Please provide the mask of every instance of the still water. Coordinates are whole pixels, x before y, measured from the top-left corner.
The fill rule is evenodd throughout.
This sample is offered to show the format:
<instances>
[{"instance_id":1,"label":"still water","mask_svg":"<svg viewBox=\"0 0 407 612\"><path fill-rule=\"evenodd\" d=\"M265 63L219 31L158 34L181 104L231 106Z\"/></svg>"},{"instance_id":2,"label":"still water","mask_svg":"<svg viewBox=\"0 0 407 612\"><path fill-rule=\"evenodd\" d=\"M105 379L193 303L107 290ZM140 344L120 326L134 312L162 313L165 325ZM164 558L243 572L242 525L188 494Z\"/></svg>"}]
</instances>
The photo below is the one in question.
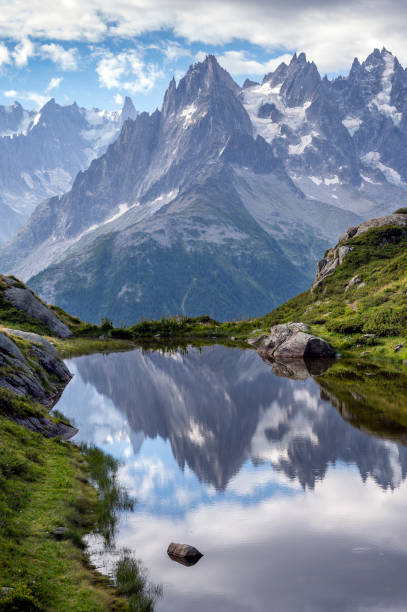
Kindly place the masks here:
<instances>
[{"instance_id":1,"label":"still water","mask_svg":"<svg viewBox=\"0 0 407 612\"><path fill-rule=\"evenodd\" d=\"M295 380L276 376L254 351L215 346L169 353L135 350L131 352L80 357L66 362L74 376L56 407L80 428L75 441L93 443L122 461L118 477L137 501L134 512L121 516L116 546L129 548L145 563L150 580L163 586L163 595L156 605L156 611L202 611L348 612L403 612L407 610L407 447L401 443L406 436L398 430L392 437L373 434L365 427L359 429L345 419L313 378ZM194 567L186 567L171 560L165 552L170 541L192 544L205 555Z\"/></svg>"}]
</instances>

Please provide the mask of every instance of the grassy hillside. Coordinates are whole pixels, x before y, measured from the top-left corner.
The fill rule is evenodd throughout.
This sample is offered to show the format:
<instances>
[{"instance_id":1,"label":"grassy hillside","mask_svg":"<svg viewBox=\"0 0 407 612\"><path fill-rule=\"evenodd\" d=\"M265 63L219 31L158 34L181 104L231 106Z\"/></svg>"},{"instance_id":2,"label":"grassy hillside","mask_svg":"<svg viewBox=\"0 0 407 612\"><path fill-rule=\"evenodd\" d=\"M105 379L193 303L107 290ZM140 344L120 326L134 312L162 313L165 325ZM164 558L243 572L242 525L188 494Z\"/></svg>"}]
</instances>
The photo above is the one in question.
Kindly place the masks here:
<instances>
[{"instance_id":1,"label":"grassy hillside","mask_svg":"<svg viewBox=\"0 0 407 612\"><path fill-rule=\"evenodd\" d=\"M315 289L306 291L277 308L264 317L252 322L257 331L266 330L272 325L292 321L301 321L309 324L314 333L328 340L340 352L346 351L362 353L369 355L387 356L396 354L399 359L407 358L407 232L405 228L391 225L374 228L361 235L344 241L342 246L349 246L353 249L345 256L342 264ZM394 348L401 343L405 345L394 354Z\"/></svg>"}]
</instances>

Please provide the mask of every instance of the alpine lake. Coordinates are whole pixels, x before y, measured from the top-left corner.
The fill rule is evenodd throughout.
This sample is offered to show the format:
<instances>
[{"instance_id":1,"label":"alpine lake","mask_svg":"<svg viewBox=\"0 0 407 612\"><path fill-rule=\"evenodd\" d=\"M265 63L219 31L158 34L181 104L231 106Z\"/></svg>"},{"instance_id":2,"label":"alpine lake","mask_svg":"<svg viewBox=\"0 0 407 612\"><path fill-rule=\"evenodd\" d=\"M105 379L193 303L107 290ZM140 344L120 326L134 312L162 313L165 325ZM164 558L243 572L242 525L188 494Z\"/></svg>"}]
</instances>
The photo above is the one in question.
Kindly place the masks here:
<instances>
[{"instance_id":1,"label":"alpine lake","mask_svg":"<svg viewBox=\"0 0 407 612\"><path fill-rule=\"evenodd\" d=\"M337 360L332 366L308 363L270 364L262 360L255 350L216 345L203 347L135 349L129 352L87 355L66 361L73 376L56 407L80 430L73 441L95 446L119 460L118 481L135 501L134 508L119 512L112 545L106 546L99 536L88 535L91 562L108 575L119 552L125 549L142 560L149 582L162 588L154 606L157 612L203 611L348 612L399 612L407 610L407 376L399 366ZM172 560L166 552L170 542L190 544L204 554L198 562L188 566Z\"/></svg>"}]
</instances>

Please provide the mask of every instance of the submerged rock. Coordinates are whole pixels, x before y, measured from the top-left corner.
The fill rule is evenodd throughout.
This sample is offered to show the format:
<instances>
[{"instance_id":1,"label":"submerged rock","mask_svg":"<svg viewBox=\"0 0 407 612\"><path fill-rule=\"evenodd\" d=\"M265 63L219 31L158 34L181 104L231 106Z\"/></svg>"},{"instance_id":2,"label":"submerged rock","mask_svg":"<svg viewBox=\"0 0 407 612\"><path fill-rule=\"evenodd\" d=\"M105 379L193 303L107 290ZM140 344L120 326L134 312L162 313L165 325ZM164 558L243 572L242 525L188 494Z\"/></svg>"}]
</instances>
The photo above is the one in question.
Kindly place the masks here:
<instances>
[{"instance_id":1,"label":"submerged rock","mask_svg":"<svg viewBox=\"0 0 407 612\"><path fill-rule=\"evenodd\" d=\"M194 565L202 558L203 554L199 552L196 548L190 545L184 544L174 543L170 543L167 550L167 554L171 559L180 563L187 566L191 566Z\"/></svg>"},{"instance_id":2,"label":"submerged rock","mask_svg":"<svg viewBox=\"0 0 407 612\"><path fill-rule=\"evenodd\" d=\"M270 335L266 338L258 349L259 354L265 359L275 361L306 359L334 358L335 353L331 346L324 340L308 333L309 327L303 323L290 322L290 323L272 326Z\"/></svg>"}]
</instances>

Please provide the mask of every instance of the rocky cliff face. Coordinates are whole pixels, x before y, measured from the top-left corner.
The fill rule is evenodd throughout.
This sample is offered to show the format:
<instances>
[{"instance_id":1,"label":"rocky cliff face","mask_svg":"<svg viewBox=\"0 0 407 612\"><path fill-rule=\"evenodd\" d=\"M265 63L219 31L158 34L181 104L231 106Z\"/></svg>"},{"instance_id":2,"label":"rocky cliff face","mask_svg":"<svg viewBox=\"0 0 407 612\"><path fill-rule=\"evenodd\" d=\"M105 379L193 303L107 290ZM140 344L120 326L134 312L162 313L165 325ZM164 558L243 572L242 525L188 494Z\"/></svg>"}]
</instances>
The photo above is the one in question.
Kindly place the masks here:
<instances>
[{"instance_id":1,"label":"rocky cliff face","mask_svg":"<svg viewBox=\"0 0 407 612\"><path fill-rule=\"evenodd\" d=\"M77 431L74 427L51 419L46 415L47 410L53 407L59 398L64 388L71 378L71 374L52 345L39 335L31 333L8 329L3 329L0 333L0 410L3 415L25 427L33 431L40 433L46 437L59 437L63 439L70 439ZM21 398L21 402L15 400L14 397Z\"/></svg>"}]
</instances>

